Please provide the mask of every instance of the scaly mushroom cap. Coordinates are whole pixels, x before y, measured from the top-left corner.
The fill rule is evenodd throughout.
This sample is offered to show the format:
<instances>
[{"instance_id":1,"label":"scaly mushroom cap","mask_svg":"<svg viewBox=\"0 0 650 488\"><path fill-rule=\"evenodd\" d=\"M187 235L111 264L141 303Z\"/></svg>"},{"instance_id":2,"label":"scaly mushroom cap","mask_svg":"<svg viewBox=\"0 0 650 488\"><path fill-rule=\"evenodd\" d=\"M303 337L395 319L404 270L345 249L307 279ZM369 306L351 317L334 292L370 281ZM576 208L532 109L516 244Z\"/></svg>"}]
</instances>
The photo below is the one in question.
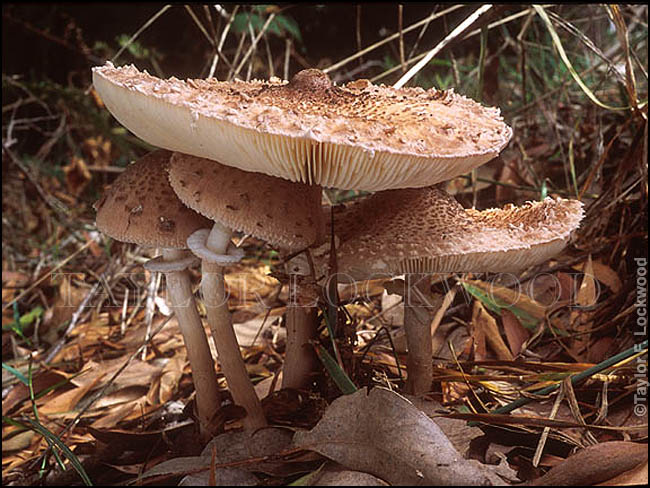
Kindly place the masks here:
<instances>
[{"instance_id":1,"label":"scaly mushroom cap","mask_svg":"<svg viewBox=\"0 0 650 488\"><path fill-rule=\"evenodd\" d=\"M182 249L187 247L186 240L189 235L201 228L211 228L212 222L185 206L176 196L168 182L166 170L172 152L161 150L157 150L146 155L128 167L118 177L95 205L97 211L96 224L100 231L119 241L135 243L143 246Z\"/></svg>"},{"instance_id":2,"label":"scaly mushroom cap","mask_svg":"<svg viewBox=\"0 0 650 488\"><path fill-rule=\"evenodd\" d=\"M308 247L325 233L321 209L321 187L292 182L259 173L252 173L216 163L207 159L175 152L171 158L168 171L170 183L176 194L187 206L207 217L232 229L250 234L284 250L294 251Z\"/></svg>"},{"instance_id":3,"label":"scaly mushroom cap","mask_svg":"<svg viewBox=\"0 0 650 488\"><path fill-rule=\"evenodd\" d=\"M333 85L327 75L316 69L300 71L289 83L280 80L219 82L213 79L183 81L173 78L162 80L130 66L116 68L110 63L93 69L93 82L106 106L121 123L139 137L153 145L213 160L248 171L260 172L294 181L344 189L379 190L396 188L428 186L458 176L494 158L509 141L512 131L503 121L498 109L485 107L452 91L416 88L394 88L374 85L366 80L358 80L339 87Z\"/></svg>"},{"instance_id":4,"label":"scaly mushroom cap","mask_svg":"<svg viewBox=\"0 0 650 488\"><path fill-rule=\"evenodd\" d=\"M562 250L583 216L582 202L575 200L545 198L542 202L530 202L518 207L509 205L502 209L466 210L449 194L436 186L418 189L391 190L377 193L335 213L335 231L340 240L337 254L339 272L349 274L355 279L365 279L374 275L396 275L406 273L449 272L516 272L545 261Z\"/></svg>"}]
</instances>

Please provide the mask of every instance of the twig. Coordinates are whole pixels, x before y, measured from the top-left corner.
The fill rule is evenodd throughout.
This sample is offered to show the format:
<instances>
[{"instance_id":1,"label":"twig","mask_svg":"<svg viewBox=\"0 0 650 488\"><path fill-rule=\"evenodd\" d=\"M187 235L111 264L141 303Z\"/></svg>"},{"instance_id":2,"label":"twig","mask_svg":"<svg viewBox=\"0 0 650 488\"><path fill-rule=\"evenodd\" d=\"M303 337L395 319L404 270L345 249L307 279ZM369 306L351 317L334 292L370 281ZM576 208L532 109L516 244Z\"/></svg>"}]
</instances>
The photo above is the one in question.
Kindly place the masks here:
<instances>
[{"instance_id":1,"label":"twig","mask_svg":"<svg viewBox=\"0 0 650 488\"><path fill-rule=\"evenodd\" d=\"M406 72L405 54L404 43L403 20L403 5L399 3L398 8L398 24L399 42L399 46L400 64L402 68L402 72Z\"/></svg>"},{"instance_id":2,"label":"twig","mask_svg":"<svg viewBox=\"0 0 650 488\"><path fill-rule=\"evenodd\" d=\"M216 52L207 78L212 78L214 75L218 61L222 57L226 63L231 71L232 69L232 65L224 55L223 56L222 50L224 43L233 21L234 21L235 15L239 8L239 5L236 5L231 13L227 23L223 30L218 44L216 48ZM223 13L216 7L221 7L215 4L215 8L219 13Z\"/></svg>"},{"instance_id":3,"label":"twig","mask_svg":"<svg viewBox=\"0 0 650 488\"><path fill-rule=\"evenodd\" d=\"M249 48L243 57L233 74L233 77L236 77L239 73L244 64L248 59L248 58L254 51L256 47L259 40L266 30L275 16L275 11L269 16L257 35L253 40ZM251 24L249 21L249 27Z\"/></svg>"},{"instance_id":4,"label":"twig","mask_svg":"<svg viewBox=\"0 0 650 488\"><path fill-rule=\"evenodd\" d=\"M212 47L216 47L214 41L210 36L203 25L192 10L190 5L185 5L184 7L189 14L192 19L204 36L208 42Z\"/></svg>"},{"instance_id":5,"label":"twig","mask_svg":"<svg viewBox=\"0 0 650 488\"><path fill-rule=\"evenodd\" d=\"M111 59L110 61L113 62L137 39L137 37L165 12L172 6L168 4L164 6L141 26L118 51Z\"/></svg>"},{"instance_id":6,"label":"twig","mask_svg":"<svg viewBox=\"0 0 650 488\"><path fill-rule=\"evenodd\" d=\"M284 59L283 78L288 81L289 75L289 68L290 62L291 46L292 42L291 38L287 37L285 40L285 55Z\"/></svg>"},{"instance_id":7,"label":"twig","mask_svg":"<svg viewBox=\"0 0 650 488\"><path fill-rule=\"evenodd\" d=\"M63 334L56 343L50 350L44 359L44 363L46 364L50 363L53 359L60 351L67 340L68 336L76 326L82 313L90 301L96 294L100 287L101 281L97 281L86 295L83 300L73 314L69 324ZM103 271L101 278L106 277L107 271Z\"/></svg>"},{"instance_id":8,"label":"twig","mask_svg":"<svg viewBox=\"0 0 650 488\"><path fill-rule=\"evenodd\" d=\"M62 267L66 264L78 254L84 250L88 247L95 241L91 239L86 242L83 246L59 263L53 269L46 272L42 276L26 289L17 296L2 307L2 311L6 310L45 280L49 276L50 276L57 270Z\"/></svg>"},{"instance_id":9,"label":"twig","mask_svg":"<svg viewBox=\"0 0 650 488\"><path fill-rule=\"evenodd\" d=\"M328 67L323 70L326 74L339 68L373 50L399 37L399 33L395 33L372 45L364 49L359 51L352 55ZM404 29L403 33L406 33L420 26L432 21L456 10L462 8L462 5L455 5L438 13L432 14L424 19L415 23Z\"/></svg>"},{"instance_id":10,"label":"twig","mask_svg":"<svg viewBox=\"0 0 650 488\"><path fill-rule=\"evenodd\" d=\"M487 4L480 7L462 22L448 35L432 49L415 65L393 85L396 88L401 88L414 76L437 54L448 44L459 36L481 16L490 9L492 8L492 4Z\"/></svg>"}]
</instances>

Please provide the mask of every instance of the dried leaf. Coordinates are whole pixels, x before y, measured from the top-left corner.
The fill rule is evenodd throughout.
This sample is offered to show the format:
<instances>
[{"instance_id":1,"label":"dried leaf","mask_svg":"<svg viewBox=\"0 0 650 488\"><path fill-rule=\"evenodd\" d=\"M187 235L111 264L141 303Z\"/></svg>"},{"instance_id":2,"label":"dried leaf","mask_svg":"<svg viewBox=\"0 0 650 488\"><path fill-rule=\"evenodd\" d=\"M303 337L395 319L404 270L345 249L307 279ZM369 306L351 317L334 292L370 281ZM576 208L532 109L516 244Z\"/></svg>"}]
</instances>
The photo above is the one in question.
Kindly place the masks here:
<instances>
[{"instance_id":1,"label":"dried leaf","mask_svg":"<svg viewBox=\"0 0 650 488\"><path fill-rule=\"evenodd\" d=\"M571 346L574 353L578 356L587 347L590 341L592 324L593 314L579 308L571 311L571 321L574 331L579 333L572 341ZM597 298L597 284L594 278L591 256L589 256L584 266L584 272L582 282L576 297L576 304L581 307L589 307L595 305Z\"/></svg>"},{"instance_id":2,"label":"dried leaf","mask_svg":"<svg viewBox=\"0 0 650 488\"><path fill-rule=\"evenodd\" d=\"M636 467L604 482L598 484L597 486L643 486L648 484L648 461L641 463Z\"/></svg>"},{"instance_id":3,"label":"dried leaf","mask_svg":"<svg viewBox=\"0 0 650 488\"><path fill-rule=\"evenodd\" d=\"M612 268L598 260L591 262L591 269L589 272L600 282L604 284L615 293L618 293L622 287L622 283L617 273ZM586 269L587 261L574 266L574 269L587 273Z\"/></svg>"},{"instance_id":4,"label":"dried leaf","mask_svg":"<svg viewBox=\"0 0 650 488\"><path fill-rule=\"evenodd\" d=\"M63 413L71 413L77 404L89 391L99 383L100 376L98 377L95 382L88 383L82 387L74 388L73 389L57 395L48 395L43 398L43 403L37 401L37 404L41 404L38 411L43 414L48 415Z\"/></svg>"},{"instance_id":5,"label":"dried leaf","mask_svg":"<svg viewBox=\"0 0 650 488\"><path fill-rule=\"evenodd\" d=\"M179 486L255 486L259 484L259 480L256 476L249 472L241 469L233 468L219 468L214 470L214 480L210 479L211 474L209 470L205 470L199 473L188 475L180 481Z\"/></svg>"},{"instance_id":6,"label":"dried leaf","mask_svg":"<svg viewBox=\"0 0 650 488\"><path fill-rule=\"evenodd\" d=\"M309 483L313 486L390 486L386 482L370 474L363 472L330 467L324 470L314 479Z\"/></svg>"},{"instance_id":7,"label":"dried leaf","mask_svg":"<svg viewBox=\"0 0 650 488\"><path fill-rule=\"evenodd\" d=\"M544 318L546 313L546 307L536 301L527 295L520 289L513 290L508 288L479 280L465 280L460 282L470 293L478 299L490 310L496 313L500 313L502 309L506 308L516 315L524 326L531 328Z\"/></svg>"},{"instance_id":8,"label":"dried leaf","mask_svg":"<svg viewBox=\"0 0 650 488\"><path fill-rule=\"evenodd\" d=\"M179 354L167 362L163 369L160 379L160 383L158 399L159 403L163 404L172 399L173 395L177 388L183 373L184 366L186 362L186 354Z\"/></svg>"},{"instance_id":9,"label":"dried leaf","mask_svg":"<svg viewBox=\"0 0 650 488\"><path fill-rule=\"evenodd\" d=\"M500 334L496 321L485 309L481 303L477 299L474 303L472 321L475 327L484 331L487 341L500 360L512 360L513 356L503 340Z\"/></svg>"},{"instance_id":10,"label":"dried leaf","mask_svg":"<svg viewBox=\"0 0 650 488\"><path fill-rule=\"evenodd\" d=\"M499 483L500 479L491 473L488 468L474 461L464 460L437 425L406 399L393 391L377 387L368 393L366 387L353 394L341 396L331 404L315 428L307 432L297 432L294 438L294 446L315 451L350 469L370 473L392 484L420 485L425 484L441 484L472 485L492 483Z\"/></svg>"},{"instance_id":11,"label":"dried leaf","mask_svg":"<svg viewBox=\"0 0 650 488\"><path fill-rule=\"evenodd\" d=\"M553 468L544 475L531 483L536 486L559 486L563 485L582 486L587 486L603 482L635 468L640 464L647 463L648 455L648 445L621 441L613 441L598 444L585 448Z\"/></svg>"},{"instance_id":12,"label":"dried leaf","mask_svg":"<svg viewBox=\"0 0 650 488\"><path fill-rule=\"evenodd\" d=\"M503 309L501 314L502 322L510 350L515 357L521 352L522 345L527 341L530 336L529 332L523 327L515 315L507 309Z\"/></svg>"}]
</instances>

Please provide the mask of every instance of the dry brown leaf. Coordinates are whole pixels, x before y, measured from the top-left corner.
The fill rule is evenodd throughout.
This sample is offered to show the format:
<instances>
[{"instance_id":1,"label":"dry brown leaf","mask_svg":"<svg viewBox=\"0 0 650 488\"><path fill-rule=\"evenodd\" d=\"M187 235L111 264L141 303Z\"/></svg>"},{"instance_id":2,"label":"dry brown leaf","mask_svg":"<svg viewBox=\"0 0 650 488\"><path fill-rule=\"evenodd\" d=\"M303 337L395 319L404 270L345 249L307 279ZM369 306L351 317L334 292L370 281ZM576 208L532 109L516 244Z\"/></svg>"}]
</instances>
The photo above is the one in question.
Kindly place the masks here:
<instances>
[{"instance_id":1,"label":"dry brown leaf","mask_svg":"<svg viewBox=\"0 0 650 488\"><path fill-rule=\"evenodd\" d=\"M648 461L640 464L636 467L604 482L600 483L595 486L643 486L648 484Z\"/></svg>"},{"instance_id":2,"label":"dry brown leaf","mask_svg":"<svg viewBox=\"0 0 650 488\"><path fill-rule=\"evenodd\" d=\"M483 330L487 341L492 349L496 354L498 359L503 360L512 360L513 356L503 340L500 334L496 320L487 312L480 301L476 300L474 302L472 317L472 322L477 330Z\"/></svg>"},{"instance_id":3,"label":"dry brown leaf","mask_svg":"<svg viewBox=\"0 0 650 488\"><path fill-rule=\"evenodd\" d=\"M248 271L227 273L224 278L226 283L226 288L229 295L229 304L231 308L237 308L253 304L259 304L261 308L266 308L273 304L265 302L268 299L274 297L278 290L279 282L267 273L270 271L266 265L255 268L247 268Z\"/></svg>"},{"instance_id":4,"label":"dry brown leaf","mask_svg":"<svg viewBox=\"0 0 650 488\"><path fill-rule=\"evenodd\" d=\"M391 484L420 485L426 484L463 485L475 485L502 482L489 468L474 461L464 460L437 425L405 398L395 392L375 386L369 393L365 387L353 394L340 396L329 406L319 423L311 431L295 433L294 446L317 452L352 470L366 472L385 480Z\"/></svg>"},{"instance_id":5,"label":"dry brown leaf","mask_svg":"<svg viewBox=\"0 0 650 488\"><path fill-rule=\"evenodd\" d=\"M329 467L320 472L314 479L310 480L310 485L315 486L390 486L386 482L370 474L358 471L354 471L333 467Z\"/></svg>"},{"instance_id":6,"label":"dry brown leaf","mask_svg":"<svg viewBox=\"0 0 650 488\"><path fill-rule=\"evenodd\" d=\"M73 154L68 164L62 167L65 176L65 180L68 193L77 197L81 194L92 178L91 174L84 159Z\"/></svg>"},{"instance_id":7,"label":"dry brown leaf","mask_svg":"<svg viewBox=\"0 0 650 488\"><path fill-rule=\"evenodd\" d=\"M585 348L589 345L592 325L593 313L578 308L571 311L571 321L574 331L580 334L573 338L571 348L576 355L580 355ZM576 304L580 307L586 308L595 305L597 298L597 283L594 277L591 255L590 254L584 266L584 272L582 281L576 297Z\"/></svg>"},{"instance_id":8,"label":"dry brown leaf","mask_svg":"<svg viewBox=\"0 0 650 488\"><path fill-rule=\"evenodd\" d=\"M564 485L581 486L587 486L603 482L635 468L640 464L647 463L648 455L648 449L647 445L621 441L613 441L598 444L585 448L553 468L540 478L533 480L528 484L535 486L560 486Z\"/></svg>"},{"instance_id":9,"label":"dry brown leaf","mask_svg":"<svg viewBox=\"0 0 650 488\"><path fill-rule=\"evenodd\" d=\"M142 396L139 400L131 402L125 405L117 405L109 408L102 412L102 415L95 420L90 426L96 429L113 429L123 420L134 412L137 412L139 416L143 411L140 407L146 404L146 399Z\"/></svg>"},{"instance_id":10,"label":"dry brown leaf","mask_svg":"<svg viewBox=\"0 0 650 488\"><path fill-rule=\"evenodd\" d=\"M35 434L35 432L31 430L26 430L26 431L19 433L8 438L3 437L2 444L2 454L7 453L13 451L17 451L22 450L28 448L31 444ZM4 462L4 455L3 457L3 464Z\"/></svg>"},{"instance_id":11,"label":"dry brown leaf","mask_svg":"<svg viewBox=\"0 0 650 488\"><path fill-rule=\"evenodd\" d=\"M32 382L34 393L37 394L46 389L64 381L69 378L68 374L55 370L47 370L45 371L36 373L33 377ZM2 408L3 414L7 413L17 405L30 397L29 388L20 381L11 389L2 402Z\"/></svg>"},{"instance_id":12,"label":"dry brown leaf","mask_svg":"<svg viewBox=\"0 0 650 488\"><path fill-rule=\"evenodd\" d=\"M99 409L134 402L146 395L148 388L145 383L142 385L126 387L106 394L97 400L93 406L95 409Z\"/></svg>"},{"instance_id":13,"label":"dry brown leaf","mask_svg":"<svg viewBox=\"0 0 650 488\"><path fill-rule=\"evenodd\" d=\"M512 289L491 283L479 280L470 280L466 279L465 282L480 289L489 296L492 300L500 302L507 306L511 306L526 314L537 321L544 319L546 312L546 307L530 297L520 289Z\"/></svg>"},{"instance_id":14,"label":"dry brown leaf","mask_svg":"<svg viewBox=\"0 0 650 488\"><path fill-rule=\"evenodd\" d=\"M167 362L163 368L159 387L158 403L163 404L172 399L174 393L177 389L181 378L183 374L183 370L186 363L186 354L178 354Z\"/></svg>"},{"instance_id":15,"label":"dry brown leaf","mask_svg":"<svg viewBox=\"0 0 650 488\"><path fill-rule=\"evenodd\" d=\"M39 407L39 412L45 415L62 414L68 414L72 413L76 415L73 411L79 401L100 382L100 376L94 382L90 382L82 387L77 387L63 393L57 394L49 394L36 402Z\"/></svg>"},{"instance_id":16,"label":"dry brown leaf","mask_svg":"<svg viewBox=\"0 0 650 488\"><path fill-rule=\"evenodd\" d=\"M479 309L474 305L472 312L472 319L471 336L474 347L474 360L481 361L487 359L486 332L478 318ZM474 301L475 305L480 302Z\"/></svg>"},{"instance_id":17,"label":"dry brown leaf","mask_svg":"<svg viewBox=\"0 0 650 488\"><path fill-rule=\"evenodd\" d=\"M591 272L596 279L611 289L613 293L618 293L622 287L622 283L617 273L612 268L598 260L591 262ZM579 271L585 272L587 262L583 262L572 267Z\"/></svg>"},{"instance_id":18,"label":"dry brown leaf","mask_svg":"<svg viewBox=\"0 0 650 488\"><path fill-rule=\"evenodd\" d=\"M517 356L521 351L522 346L530 336L529 332L523 327L515 315L507 309L502 309L501 318L506 337L510 350L514 356Z\"/></svg>"}]
</instances>

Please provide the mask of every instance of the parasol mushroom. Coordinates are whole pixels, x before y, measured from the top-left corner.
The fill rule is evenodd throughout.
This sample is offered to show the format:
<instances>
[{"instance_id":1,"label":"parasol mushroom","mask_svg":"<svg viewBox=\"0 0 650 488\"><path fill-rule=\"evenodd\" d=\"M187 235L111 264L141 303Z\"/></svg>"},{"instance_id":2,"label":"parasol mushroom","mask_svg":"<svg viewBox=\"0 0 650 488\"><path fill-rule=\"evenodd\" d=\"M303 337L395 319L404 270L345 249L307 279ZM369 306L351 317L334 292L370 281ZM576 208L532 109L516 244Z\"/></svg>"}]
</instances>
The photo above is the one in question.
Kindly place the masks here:
<instances>
[{"instance_id":1,"label":"parasol mushroom","mask_svg":"<svg viewBox=\"0 0 650 488\"><path fill-rule=\"evenodd\" d=\"M394 88L374 85L367 80L359 80L340 86L334 85L326 74L316 69L302 70L288 82L274 78L269 81L236 81L159 79L130 66L116 68L109 61L103 66L93 68L93 83L107 107L120 122L140 138L156 146L210 159L248 171L260 172L290 180L343 189L372 190L428 186L461 175L495 157L509 141L512 131L503 121L498 109L485 107L472 100L448 90L413 88Z\"/></svg>"},{"instance_id":2,"label":"parasol mushroom","mask_svg":"<svg viewBox=\"0 0 650 488\"><path fill-rule=\"evenodd\" d=\"M540 202L530 202L518 207L510 205L502 209L475 210L463 208L454 198L439 187L433 186L426 188L391 190L376 193L335 212L335 232L338 239L337 260L340 281L354 281L407 274L411 285L417 282L424 273L447 272L517 272L545 261L557 254L566 246L572 233L578 227L583 215L582 203L576 200L546 198ZM432 371L430 327L416 324L405 315L405 325L409 354L407 390L415 394L426 392L430 387ZM404 314L409 312L408 302Z\"/></svg>"},{"instance_id":3,"label":"parasol mushroom","mask_svg":"<svg viewBox=\"0 0 650 488\"><path fill-rule=\"evenodd\" d=\"M302 70L288 82L274 78L268 81L237 81L159 79L132 66L116 67L110 63L93 68L93 83L107 107L120 122L139 137L154 145L213 160L248 171L259 172L291 180L337 188L375 191L398 188L426 187L465 173L497 156L509 141L512 131L504 122L498 109L486 107L451 90L412 88L395 88L374 85L367 80L357 80L341 86L334 85L325 73L314 69Z\"/></svg>"},{"instance_id":4,"label":"parasol mushroom","mask_svg":"<svg viewBox=\"0 0 650 488\"><path fill-rule=\"evenodd\" d=\"M210 423L220 404L216 373L206 336L192 295L190 279L187 269L197 259L185 250L187 237L195 231L208 225L210 221L183 205L173 192L167 180L166 171L171 152L163 150L157 150L146 155L128 167L117 178L95 206L97 211L96 224L100 231L119 241L134 243L144 246L162 248L162 255L145 264L146 269L165 273L170 301L183 336L196 390L196 402L201 435L205 440L210 434Z\"/></svg>"},{"instance_id":5,"label":"parasol mushroom","mask_svg":"<svg viewBox=\"0 0 650 488\"><path fill-rule=\"evenodd\" d=\"M296 183L257 173L250 173L201 158L174 152L169 167L169 181L179 198L189 207L214 221L212 229L199 230L188 239L188 245L196 255L201 257L203 274L202 287L208 313L208 320L219 355L219 360L236 403L244 407L249 414L244 420L246 427L255 428L265 425L264 415L245 368L233 329L225 295L221 255L229 242L233 231L241 231L267 241L272 245L288 251L304 249L317 240L324 232L324 224L321 220L320 187Z\"/></svg>"}]
</instances>

